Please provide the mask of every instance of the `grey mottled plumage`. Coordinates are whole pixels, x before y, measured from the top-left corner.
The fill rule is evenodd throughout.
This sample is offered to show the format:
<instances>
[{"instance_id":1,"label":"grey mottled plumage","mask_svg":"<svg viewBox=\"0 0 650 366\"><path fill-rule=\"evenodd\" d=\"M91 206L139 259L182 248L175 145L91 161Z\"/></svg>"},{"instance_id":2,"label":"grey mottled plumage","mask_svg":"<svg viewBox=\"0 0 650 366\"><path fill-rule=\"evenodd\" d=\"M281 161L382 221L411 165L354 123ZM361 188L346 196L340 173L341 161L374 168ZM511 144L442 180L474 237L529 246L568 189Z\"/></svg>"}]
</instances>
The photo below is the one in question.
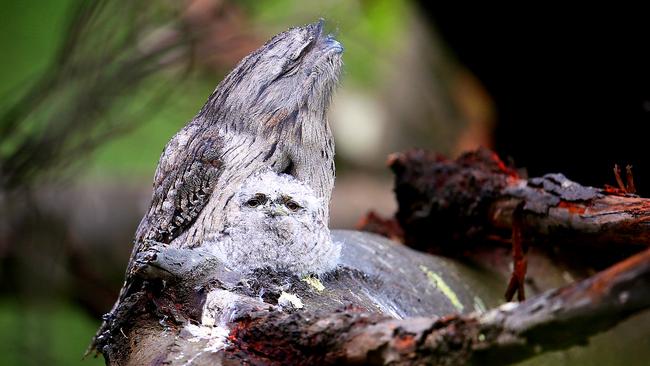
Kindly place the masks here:
<instances>
[{"instance_id":1,"label":"grey mottled plumage","mask_svg":"<svg viewBox=\"0 0 650 366\"><path fill-rule=\"evenodd\" d=\"M326 203L320 198L316 197L312 189L289 175L267 171L253 176L246 180L233 199L234 203L227 213L227 223L224 231L206 239L203 247L209 250L230 268L243 272L259 268L269 267L275 270L286 270L301 275L311 273L320 274L333 269L338 262L341 246L332 241L329 230L320 213L322 206Z\"/></svg>"},{"instance_id":2,"label":"grey mottled plumage","mask_svg":"<svg viewBox=\"0 0 650 366\"><path fill-rule=\"evenodd\" d=\"M119 298L100 329L93 344L104 344L115 314L126 299L140 291L142 283L132 277L136 256L147 249L151 243L163 243L180 248L203 246L204 239L218 235L225 229L226 214L232 210L235 194L245 180L255 174L265 170L277 173L286 173L310 187L323 204L319 206L317 214L325 226L329 218L329 203L334 182L334 144L327 118L327 111L333 91L340 76L342 47L335 39L323 33L323 21L301 27L293 28L276 36L241 61L217 87L199 113L169 141L162 154L154 178L152 203L137 229L126 281Z\"/></svg>"},{"instance_id":3,"label":"grey mottled plumage","mask_svg":"<svg viewBox=\"0 0 650 366\"><path fill-rule=\"evenodd\" d=\"M222 231L226 208L240 183L252 174L266 168L276 172L285 172L310 186L318 196L329 202L334 180L334 145L326 115L332 92L336 85L340 74L342 49L339 43L329 36L324 35L321 21L304 27L293 28L278 35L240 62L235 68L219 85L201 110L190 123L173 137L162 154L154 181L154 192L151 206L137 230L136 245L147 240L169 243L173 242L179 246L199 246L207 234ZM324 204L322 211L324 222L328 220L328 204Z\"/></svg>"}]
</instances>

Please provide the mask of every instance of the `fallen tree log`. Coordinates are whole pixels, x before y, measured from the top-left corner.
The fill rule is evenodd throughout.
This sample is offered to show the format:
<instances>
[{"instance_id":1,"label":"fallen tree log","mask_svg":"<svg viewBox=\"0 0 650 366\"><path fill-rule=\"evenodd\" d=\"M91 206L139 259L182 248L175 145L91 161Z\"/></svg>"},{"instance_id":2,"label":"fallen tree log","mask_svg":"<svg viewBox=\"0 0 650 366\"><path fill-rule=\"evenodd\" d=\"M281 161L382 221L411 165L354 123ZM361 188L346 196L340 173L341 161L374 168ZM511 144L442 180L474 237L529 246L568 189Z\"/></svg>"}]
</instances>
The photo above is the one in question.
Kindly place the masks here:
<instances>
[{"instance_id":1,"label":"fallen tree log","mask_svg":"<svg viewBox=\"0 0 650 366\"><path fill-rule=\"evenodd\" d=\"M591 336L614 326L628 317L650 307L650 249L587 279L556 290L551 290L520 304L508 303L484 312L477 311L463 315L456 313L447 316L411 317L402 319L380 309L350 303L333 310L326 307L328 294L317 300L305 290L296 292L297 297L271 300L226 288L233 274L226 274L220 269L212 273L220 275L224 282L214 286L216 277L203 282L214 284L201 303L201 314L193 320L182 321L171 316L155 319L150 313L134 322L137 326L118 332L114 341L122 345L120 357L111 359L113 364L189 364L198 365L251 363L263 365L354 364L418 364L459 365L472 363L484 365L513 363L549 351L586 343ZM163 249L154 261L154 270L158 275L149 274L150 278L163 277L170 281L170 294L174 291L172 277L195 278L202 270L188 272L187 262L177 261L185 255L195 256L196 252L174 249L167 251ZM149 307L166 312L162 294L151 293ZM209 258L203 257L201 266L216 264ZM354 289L360 295L365 284ZM300 298L306 301L301 307Z\"/></svg>"},{"instance_id":2,"label":"fallen tree log","mask_svg":"<svg viewBox=\"0 0 650 366\"><path fill-rule=\"evenodd\" d=\"M482 365L495 364L503 365L517 362L547 351L586 343L590 336L610 328L631 315L650 306L650 251L649 249L588 279L566 287L550 291L520 304L508 303L485 313L466 316L454 315L442 318L416 318L399 320L349 311L325 315L264 313L249 315L235 322L233 344L223 355L228 358L255 359L262 356L261 361L282 362L301 364L415 364L456 365L473 363Z\"/></svg>"},{"instance_id":3,"label":"fallen tree log","mask_svg":"<svg viewBox=\"0 0 650 366\"><path fill-rule=\"evenodd\" d=\"M503 364L517 362L546 352L585 343L593 336L650 307L650 249L582 281L537 295L519 304L498 305L499 276L494 272L479 272L452 259L427 255L370 234L333 231L333 238L344 243L339 269L325 276L299 278L293 274L261 270L245 275L232 271L200 248L174 248L160 242L136 257L133 297L127 298L122 310L107 317L107 331L99 336L96 343L109 364L123 365L150 364L297 364ZM404 164L395 189L401 201L396 221L369 220L390 235L402 236L408 244L429 250L437 248L468 251L467 243L489 240L508 241L514 232L528 239L592 238L606 247L613 246L598 236L619 233L644 238L644 199L622 192L582 187L558 175L525 180L485 149L453 162L441 160L437 171L447 179L430 180L425 162L432 156L417 151L415 164ZM590 223L604 215L608 219L592 226L598 231L585 230L581 220ZM610 212L600 207L613 201L625 208ZM631 246L623 240L613 241L617 249ZM559 217L576 214L577 218L562 222ZM573 205L585 208L581 213L569 208ZM392 166L399 169L401 163L393 157ZM648 244L641 239L634 250ZM542 222L560 222L552 225L538 225Z\"/></svg>"},{"instance_id":4,"label":"fallen tree log","mask_svg":"<svg viewBox=\"0 0 650 366\"><path fill-rule=\"evenodd\" d=\"M376 235L360 232L334 230L332 238L343 245L338 269L320 278L312 277L300 278L290 273L261 270L245 274L230 270L211 254L200 249L176 248L166 245L157 245L137 257L135 263L138 291L126 299L127 306L121 307L119 311L106 317L107 330L97 338L97 350L102 353L110 364L123 365L149 364L158 359L168 360L174 364L181 364L200 353L207 357L211 353L197 347L202 344L209 348L222 343L226 344L237 339L231 332L231 320L247 314L270 309L280 313L333 314L351 312L398 319L413 317L434 317L453 313L464 314L480 312L501 302L498 292L502 280L496 275L469 267L450 259L424 254ZM176 345L185 344L182 358ZM210 338L215 331L220 340ZM228 337L222 339L227 328ZM196 340L196 345L188 339Z\"/></svg>"}]
</instances>

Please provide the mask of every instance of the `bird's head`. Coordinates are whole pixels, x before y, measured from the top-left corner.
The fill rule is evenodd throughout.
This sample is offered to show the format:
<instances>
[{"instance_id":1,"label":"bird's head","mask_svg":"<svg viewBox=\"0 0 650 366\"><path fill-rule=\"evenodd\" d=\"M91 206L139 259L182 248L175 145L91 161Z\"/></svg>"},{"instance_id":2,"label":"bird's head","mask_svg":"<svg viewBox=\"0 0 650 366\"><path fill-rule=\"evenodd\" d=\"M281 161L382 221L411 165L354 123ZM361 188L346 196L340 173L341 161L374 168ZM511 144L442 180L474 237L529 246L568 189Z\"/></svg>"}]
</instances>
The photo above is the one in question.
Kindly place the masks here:
<instances>
[{"instance_id":1,"label":"bird's head","mask_svg":"<svg viewBox=\"0 0 650 366\"><path fill-rule=\"evenodd\" d=\"M241 123L247 123L257 127L273 127L296 121L301 113L307 113L310 108L325 113L341 72L343 47L333 36L325 34L323 28L324 20L301 27L295 27L277 35L260 48L241 61L235 68L222 82L201 112L209 115L219 109Z\"/></svg>"},{"instance_id":2,"label":"bird's head","mask_svg":"<svg viewBox=\"0 0 650 366\"><path fill-rule=\"evenodd\" d=\"M256 175L248 179L239 191L237 198L239 202L240 214L252 217L280 220L289 219L296 219L300 220L307 219L313 220L322 204L322 199L317 198L311 188L286 174L278 174L268 171Z\"/></svg>"},{"instance_id":3,"label":"bird's head","mask_svg":"<svg viewBox=\"0 0 650 366\"><path fill-rule=\"evenodd\" d=\"M293 197L285 195L272 195L270 196L261 192L257 192L252 196L247 198L243 204L247 208L251 210L262 211L266 216L273 217L278 217L287 216L293 214L299 214L306 210Z\"/></svg>"},{"instance_id":4,"label":"bird's head","mask_svg":"<svg viewBox=\"0 0 650 366\"><path fill-rule=\"evenodd\" d=\"M253 269L269 267L274 270L289 271L301 276L310 273L320 274L329 271L337 265L340 255L341 245L332 241L329 230L320 213L324 201L316 197L312 189L292 176L266 170L248 177L239 188L232 200L227 214L229 223L224 231L208 239L207 247L231 269L244 273Z\"/></svg>"}]
</instances>

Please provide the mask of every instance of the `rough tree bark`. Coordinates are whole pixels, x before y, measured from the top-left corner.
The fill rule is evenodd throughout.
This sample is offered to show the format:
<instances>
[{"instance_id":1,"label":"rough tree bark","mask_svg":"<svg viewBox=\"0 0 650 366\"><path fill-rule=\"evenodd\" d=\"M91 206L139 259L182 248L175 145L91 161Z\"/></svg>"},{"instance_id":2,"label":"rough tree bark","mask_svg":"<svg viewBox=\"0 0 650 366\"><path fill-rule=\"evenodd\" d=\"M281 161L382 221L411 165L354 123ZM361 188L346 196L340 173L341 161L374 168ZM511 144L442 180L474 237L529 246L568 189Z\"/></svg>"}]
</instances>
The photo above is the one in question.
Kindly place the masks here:
<instances>
[{"instance_id":1,"label":"rough tree bark","mask_svg":"<svg viewBox=\"0 0 650 366\"><path fill-rule=\"evenodd\" d=\"M571 181L561 174L548 174L540 178L523 179L514 168L507 167L496 154L486 149L466 153L455 160L449 160L427 151L415 149L390 155L388 164L395 174L395 190L399 207L393 221L382 221L370 215L361 224L361 228L394 236L403 233L402 239L407 245L430 252L469 257L468 252L478 253L475 245L484 246L486 242L511 242L514 267L505 295L508 301L517 293L520 301L524 299L525 279L527 264L526 252L529 244L550 243L553 250L565 253L563 257L575 257L580 264L600 269L635 252L650 244L650 200L636 196L630 166L627 170L627 184L623 184L618 167L614 170L620 188L608 187L601 189L583 186ZM585 242L589 245L591 255L587 256L583 254ZM582 248L565 249L582 243Z\"/></svg>"},{"instance_id":2,"label":"rough tree bark","mask_svg":"<svg viewBox=\"0 0 650 366\"><path fill-rule=\"evenodd\" d=\"M512 234L513 214L517 206L522 204L522 223L525 235L531 240L565 243L611 246L617 244L623 247L638 245L637 251L650 244L650 200L610 187L604 189L582 186L569 180L561 174L548 174L539 178L523 179L516 170L505 165L496 154L484 148L464 154L454 161L424 150L412 150L391 155L388 164L395 175L395 192L399 207L395 217L404 235L404 241L408 245L421 250L446 252L453 251L462 243L490 240L502 241L509 240ZM453 249L449 244L458 246Z\"/></svg>"},{"instance_id":3,"label":"rough tree bark","mask_svg":"<svg viewBox=\"0 0 650 366\"><path fill-rule=\"evenodd\" d=\"M585 343L589 336L612 327L629 316L650 306L650 250L646 250L588 279L566 287L550 291L520 304L508 303L482 314L474 313L468 316L454 315L442 318L413 318L400 320L351 310L327 314L310 312L300 313L257 312L235 321L232 346L219 357L252 360L270 363L321 364L420 364L453 365L474 363L479 365L494 364L504 365L520 361L539 353Z\"/></svg>"},{"instance_id":4,"label":"rough tree bark","mask_svg":"<svg viewBox=\"0 0 650 366\"><path fill-rule=\"evenodd\" d=\"M102 350L111 364L238 364L242 362L257 364L432 364L451 365L472 363L483 364L503 364L515 362L548 351L585 343L590 336L610 328L630 316L650 306L650 249L587 279L556 290L549 291L520 304L510 303L482 312L476 296L482 281L489 286L490 277L474 278L465 268L450 261L422 254L372 235L355 232L335 232L336 239L345 241L344 262L336 273L322 280L299 278L288 274L259 271L246 278L226 269L213 257L198 249L184 249L162 246L138 257L138 275L152 282L144 302L137 307L138 311L118 315L123 321L116 330L109 348ZM493 306L497 299L487 296L481 300Z\"/></svg>"}]
</instances>

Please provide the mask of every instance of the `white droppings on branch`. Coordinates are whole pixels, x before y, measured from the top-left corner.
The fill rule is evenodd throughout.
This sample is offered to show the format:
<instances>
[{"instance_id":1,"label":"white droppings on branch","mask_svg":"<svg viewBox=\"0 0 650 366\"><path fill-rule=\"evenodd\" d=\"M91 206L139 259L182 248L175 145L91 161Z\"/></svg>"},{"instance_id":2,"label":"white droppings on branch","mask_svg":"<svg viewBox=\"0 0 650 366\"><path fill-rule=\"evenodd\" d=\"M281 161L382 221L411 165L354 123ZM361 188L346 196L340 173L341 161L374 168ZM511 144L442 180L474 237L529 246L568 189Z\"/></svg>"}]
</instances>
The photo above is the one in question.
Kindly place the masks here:
<instances>
[{"instance_id":1,"label":"white droppings on branch","mask_svg":"<svg viewBox=\"0 0 650 366\"><path fill-rule=\"evenodd\" d=\"M278 304L284 308L289 307L295 308L296 309L300 309L304 307L304 305L299 297L294 294L288 293L283 291L278 299Z\"/></svg>"}]
</instances>

